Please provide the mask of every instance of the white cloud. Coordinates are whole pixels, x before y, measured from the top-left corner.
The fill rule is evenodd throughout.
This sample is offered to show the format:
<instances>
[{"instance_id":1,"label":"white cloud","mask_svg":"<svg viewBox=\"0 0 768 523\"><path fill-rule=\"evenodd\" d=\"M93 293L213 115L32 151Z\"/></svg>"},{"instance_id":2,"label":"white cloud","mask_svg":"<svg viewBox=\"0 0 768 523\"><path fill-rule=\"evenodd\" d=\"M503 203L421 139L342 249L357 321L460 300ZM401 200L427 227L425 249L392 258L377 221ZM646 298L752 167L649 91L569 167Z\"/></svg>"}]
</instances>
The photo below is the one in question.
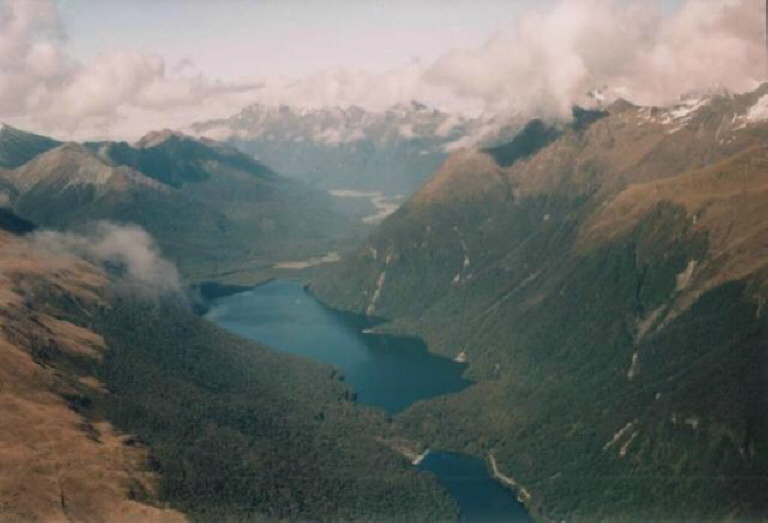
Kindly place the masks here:
<instances>
[{"instance_id":1,"label":"white cloud","mask_svg":"<svg viewBox=\"0 0 768 523\"><path fill-rule=\"evenodd\" d=\"M117 277L117 282L125 287L153 294L165 294L179 291L181 287L178 273L174 265L161 256L150 235L141 228L130 225L119 225L108 222L98 222L86 233L43 231L36 232L31 236L34 247L53 254L68 254L78 256L100 265Z\"/></svg>"},{"instance_id":2,"label":"white cloud","mask_svg":"<svg viewBox=\"0 0 768 523\"><path fill-rule=\"evenodd\" d=\"M768 120L768 95L763 95L757 102L755 105L750 108L745 119L749 122L760 122Z\"/></svg>"},{"instance_id":3,"label":"white cloud","mask_svg":"<svg viewBox=\"0 0 768 523\"><path fill-rule=\"evenodd\" d=\"M224 111L235 111L250 100L255 85L247 83L237 84L218 82L201 75L180 74L189 69L189 63L178 69L179 74L168 73L164 59L159 56L129 51L119 51L101 55L86 63L79 62L68 55L65 49L66 39L54 4L49 0L0 0L0 119L34 130L56 134L63 138L72 139L110 135L135 137L151 128L181 125L197 118L219 116Z\"/></svg>"},{"instance_id":4,"label":"white cloud","mask_svg":"<svg viewBox=\"0 0 768 523\"><path fill-rule=\"evenodd\" d=\"M690 91L720 86L735 91L750 90L763 75L762 2L755 0L686 0L680 10L665 18L655 2L644 0L559 0L522 15L515 24L476 49L450 51L430 65L414 61L402 67L377 73L353 69L329 69L301 78L267 78L260 89L256 82L223 83L195 72L190 62L171 67L159 56L129 51L109 52L83 64L67 54L65 33L52 0L0 0L0 118L21 127L72 139L103 137L131 138L154 128L180 128L193 121L226 116L253 102L315 106L354 104L377 110L414 99L445 109L468 113L515 114L562 117L592 89L606 87L641 104L665 104Z\"/></svg>"},{"instance_id":5,"label":"white cloud","mask_svg":"<svg viewBox=\"0 0 768 523\"><path fill-rule=\"evenodd\" d=\"M754 88L764 73L763 34L761 3L755 0L687 0L678 12L665 18L655 2L608 0L560 0L541 9L530 11L519 18L516 24L475 49L450 51L429 66L418 63L380 74L349 70L328 71L300 80L271 79L259 96L263 101L311 105L356 104L379 109L397 103L415 99L446 108L470 113L480 111L492 114L517 113L531 115L560 117L568 115L573 104L584 102L590 90L607 87L609 93L620 93L638 103L653 105L667 104L692 91L718 87L738 92Z\"/></svg>"}]
</instances>

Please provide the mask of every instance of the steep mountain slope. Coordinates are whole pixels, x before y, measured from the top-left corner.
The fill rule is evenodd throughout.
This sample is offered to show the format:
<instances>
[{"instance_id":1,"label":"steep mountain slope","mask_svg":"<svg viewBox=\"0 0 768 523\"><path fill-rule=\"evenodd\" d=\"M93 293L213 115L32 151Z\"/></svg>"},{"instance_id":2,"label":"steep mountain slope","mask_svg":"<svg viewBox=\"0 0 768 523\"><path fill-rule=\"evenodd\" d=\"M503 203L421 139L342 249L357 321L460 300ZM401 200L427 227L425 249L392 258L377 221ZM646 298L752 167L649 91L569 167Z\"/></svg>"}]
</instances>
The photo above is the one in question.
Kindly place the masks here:
<instances>
[{"instance_id":1,"label":"steep mountain slope","mask_svg":"<svg viewBox=\"0 0 768 523\"><path fill-rule=\"evenodd\" d=\"M58 146L61 142L42 136L25 132L4 124L0 124L0 169L12 169L20 166L37 156Z\"/></svg>"},{"instance_id":2,"label":"steep mountain slope","mask_svg":"<svg viewBox=\"0 0 768 523\"><path fill-rule=\"evenodd\" d=\"M136 223L149 231L167 255L191 278L204 278L245 268L269 266L273 262L325 254L326 250L356 234L357 228L332 211L330 198L275 174L271 170L236 150L208 141L200 141L172 133L164 132L151 134L134 147L124 143L64 144L5 174L4 179L13 186L13 207L17 213L41 225L63 229L81 226L95 220L107 220Z\"/></svg>"},{"instance_id":3,"label":"steep mountain slope","mask_svg":"<svg viewBox=\"0 0 768 523\"><path fill-rule=\"evenodd\" d=\"M104 357L104 339L92 330L57 318L58 309L48 306L45 295L34 291L44 288L54 296L65 296L71 305L92 305L100 300L96 292L105 284L105 277L93 267L76 260L42 256L28 242L0 231L0 408L4 414L0 418L0 512L6 521L103 521L107 520L184 521L183 515L158 505L158 475L151 469L146 448L131 444L106 420L88 420L75 407L82 391L104 390L89 372L72 372L71 362L75 360L94 365Z\"/></svg>"},{"instance_id":4,"label":"steep mountain slope","mask_svg":"<svg viewBox=\"0 0 768 523\"><path fill-rule=\"evenodd\" d=\"M301 179L325 190L346 189L381 192L391 195L402 193L410 194L424 182L446 156L446 150L457 142L500 130L499 126L479 119L468 119L429 108L417 102L395 106L384 112L370 112L359 107L310 109L287 106L275 107L252 105L231 118L200 123L192 126L192 132L217 139L226 140L241 149L255 155L282 173Z\"/></svg>"},{"instance_id":5,"label":"steep mountain slope","mask_svg":"<svg viewBox=\"0 0 768 523\"><path fill-rule=\"evenodd\" d=\"M18 216L9 209L0 207L0 228L4 231L19 235L28 233L33 231L35 228L34 224Z\"/></svg>"},{"instance_id":6,"label":"steep mountain slope","mask_svg":"<svg viewBox=\"0 0 768 523\"><path fill-rule=\"evenodd\" d=\"M550 518L608 519L765 517L768 511L763 493L768 472L768 376L766 372L765 287L768 265L764 249L768 228L765 216L768 126L758 115L768 91L766 87L742 96L719 95L686 100L670 108L641 108L620 100L603 113L551 130L533 123L510 145L487 151L463 151L449 158L431 180L339 268L317 277L311 288L332 305L394 319L388 328L422 334L434 350L453 356L464 351L477 385L459 395L417 405L398 419L402 428L433 446L471 451L496 461L501 472L516 479L532 511Z\"/></svg>"},{"instance_id":7,"label":"steep mountain slope","mask_svg":"<svg viewBox=\"0 0 768 523\"><path fill-rule=\"evenodd\" d=\"M221 249L228 244L221 226L226 223L225 216L217 210L192 206L179 192L129 168L115 166L99 158L82 145L67 144L42 155L20 168L9 173L7 179L20 191L12 206L16 212L38 224L63 230L76 228L97 220L135 223L150 231L168 254L175 259L192 261L196 247L191 243L198 239L205 239L211 242L212 247Z\"/></svg>"},{"instance_id":8,"label":"steep mountain slope","mask_svg":"<svg viewBox=\"0 0 768 523\"><path fill-rule=\"evenodd\" d=\"M13 185L6 179L7 175L6 171L0 170L0 205L4 206L8 205L10 201L17 193L17 191Z\"/></svg>"},{"instance_id":9,"label":"steep mountain slope","mask_svg":"<svg viewBox=\"0 0 768 523\"><path fill-rule=\"evenodd\" d=\"M378 442L391 431L382 415L357 407L349 401L350 392L331 368L272 351L229 334L194 315L182 295L158 292L159 285L127 283L109 260L86 259L60 248L71 235L44 234L23 238L0 232L0 426L0 515L11 521L155 521L396 520L412 514L423 520L453 519L455 510L450 499L431 477L414 472L409 462Z\"/></svg>"},{"instance_id":10,"label":"steep mountain slope","mask_svg":"<svg viewBox=\"0 0 768 523\"><path fill-rule=\"evenodd\" d=\"M99 152L101 156L110 160L116 164L128 166L162 183L179 189L186 184L197 182L218 181L223 175L215 176L220 171L226 169L247 174L254 180L273 181L279 178L269 168L237 150L206 139L199 141L168 130L149 133L132 146L124 142L112 142L90 143L90 147Z\"/></svg>"}]
</instances>

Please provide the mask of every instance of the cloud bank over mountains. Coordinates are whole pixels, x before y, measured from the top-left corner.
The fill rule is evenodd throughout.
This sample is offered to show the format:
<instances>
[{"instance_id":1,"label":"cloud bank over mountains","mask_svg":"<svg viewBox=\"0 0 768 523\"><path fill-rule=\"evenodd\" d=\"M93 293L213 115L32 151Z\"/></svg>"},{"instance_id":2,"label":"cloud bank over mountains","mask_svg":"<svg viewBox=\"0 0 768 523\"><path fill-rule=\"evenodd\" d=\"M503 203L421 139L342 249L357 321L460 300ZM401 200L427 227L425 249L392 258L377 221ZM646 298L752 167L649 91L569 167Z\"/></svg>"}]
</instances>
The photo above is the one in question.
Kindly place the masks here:
<instances>
[{"instance_id":1,"label":"cloud bank over mountains","mask_svg":"<svg viewBox=\"0 0 768 523\"><path fill-rule=\"evenodd\" d=\"M236 108L251 99L254 85L221 83L201 75L183 76L172 74L162 57L126 50L101 55L86 64L78 61L66 52L66 32L53 2L49 0L0 0L0 119L34 130L55 133L64 138L78 138L139 133L154 121L154 127L172 125L189 117L190 111L213 115Z\"/></svg>"},{"instance_id":2,"label":"cloud bank over mountains","mask_svg":"<svg viewBox=\"0 0 768 523\"><path fill-rule=\"evenodd\" d=\"M619 2L611 0L563 0L547 12L532 12L522 16L516 28L493 38L482 47L472 51L452 51L436 62L425 74L427 81L450 88L460 97L480 99L490 111L517 110L547 116L563 116L591 90L608 88L608 95L621 96L646 105L668 103L691 91L716 87L739 91L754 88L763 71L761 2L754 0L687 0L677 14L665 19L651 2Z\"/></svg>"},{"instance_id":3,"label":"cloud bank over mountains","mask_svg":"<svg viewBox=\"0 0 768 523\"><path fill-rule=\"evenodd\" d=\"M246 82L224 82L168 65L162 57L128 50L104 54L84 64L66 52L66 32L52 2L48 0L0 0L0 119L38 131L54 133L64 138L135 137L152 128L184 126L194 120L226 116L253 102L310 106L357 105L376 110L415 99L453 112L502 114L513 113L527 116L566 117L572 104L583 102L588 92L602 88L608 96L622 96L638 103L659 105L668 103L691 91L714 88L742 91L754 88L765 75L761 0L686 0L679 11L665 17L655 2L628 0L564 0L527 12L511 27L474 49L453 49L431 64L412 62L393 70L375 73L348 69L330 69L299 78L259 78L258 64L243 64L243 72L254 79Z\"/></svg>"},{"instance_id":4,"label":"cloud bank over mountains","mask_svg":"<svg viewBox=\"0 0 768 523\"><path fill-rule=\"evenodd\" d=\"M607 95L622 96L641 104L664 105L692 91L715 88L743 91L754 88L764 74L763 30L761 4L758 0L687 0L678 13L665 18L660 8L652 2L608 0L561 0L553 6L525 13L514 27L494 36L478 49L452 50L431 65L414 64L378 75L349 71L327 71L310 78L293 81L268 81L262 95L273 101L299 104L336 103L383 107L412 98L453 110L476 110L497 113L512 112L549 117L561 117L570 114L572 104L582 102L594 89L607 89Z\"/></svg>"}]
</instances>

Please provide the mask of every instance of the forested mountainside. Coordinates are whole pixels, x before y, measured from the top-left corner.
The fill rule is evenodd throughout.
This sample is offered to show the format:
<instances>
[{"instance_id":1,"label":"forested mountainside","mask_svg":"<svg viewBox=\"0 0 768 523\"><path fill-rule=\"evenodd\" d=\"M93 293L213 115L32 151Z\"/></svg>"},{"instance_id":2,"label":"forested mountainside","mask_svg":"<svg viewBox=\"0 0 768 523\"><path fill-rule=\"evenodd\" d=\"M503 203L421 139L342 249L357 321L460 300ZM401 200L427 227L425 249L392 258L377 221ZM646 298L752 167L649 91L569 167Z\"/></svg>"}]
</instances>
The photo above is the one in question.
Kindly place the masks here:
<instances>
[{"instance_id":1,"label":"forested mountainside","mask_svg":"<svg viewBox=\"0 0 768 523\"><path fill-rule=\"evenodd\" d=\"M453 357L463 352L476 385L460 394L417 404L397 419L400 428L429 446L472 452L494 461L502 473L514 478L533 513L546 518L587 520L756 518L768 516L765 478L768 471L768 390L766 302L768 221L768 124L765 120L768 86L748 94L693 97L668 108L638 107L620 100L601 112L577 111L569 126L533 121L510 143L493 149L460 151L449 157L422 190L389 219L352 256L316 276L311 290L331 305L393 320L385 329L421 334L434 350Z\"/></svg>"},{"instance_id":2,"label":"forested mountainside","mask_svg":"<svg viewBox=\"0 0 768 523\"><path fill-rule=\"evenodd\" d=\"M37 146L41 137L21 133L11 146L38 152L17 168L0 172L1 185L16 213L44 227L75 230L99 219L140 225L152 235L165 253L191 279L203 279L271 265L276 262L320 255L360 233L359 228L333 211L330 197L279 175L243 153L208 140L198 140L166 131L149 134L134 146L123 143L60 144L49 150ZM0 139L0 154L6 157L16 150Z\"/></svg>"},{"instance_id":3,"label":"forested mountainside","mask_svg":"<svg viewBox=\"0 0 768 523\"><path fill-rule=\"evenodd\" d=\"M4 211L0 241L0 406L3 414L0 418L0 511L8 521L59 520L102 521L110 518L139 519L146 521L184 521L180 513L165 508L158 499L159 479L149 463L146 448L133 444L106 419L86 418L79 410L80 401L107 392L86 367L102 360L105 348L103 338L83 324L79 325L62 320L58 310L47 302L49 296L65 298L71 307L101 301L95 290L105 285L105 275L94 267L81 261L42 254L30 242L15 235L16 225L7 226L10 222L23 223Z\"/></svg>"},{"instance_id":4,"label":"forested mountainside","mask_svg":"<svg viewBox=\"0 0 768 523\"><path fill-rule=\"evenodd\" d=\"M191 132L225 141L256 156L280 172L326 190L341 189L364 191L377 191L391 195L401 193L410 195L424 183L445 158L450 150L464 142L496 138L509 130L500 122L452 115L414 101L409 104L400 104L379 113L354 106L346 108L306 108L287 106L273 107L256 104L229 118L197 123L191 127Z\"/></svg>"},{"instance_id":5,"label":"forested mountainside","mask_svg":"<svg viewBox=\"0 0 768 523\"><path fill-rule=\"evenodd\" d=\"M4 228L0 236L0 406L4 415L0 417L0 509L5 519L25 521L267 521L290 520L359 521L398 520L406 516L424 520L454 519L455 507L433 478L416 473L408 461L380 443L392 429L381 413L358 407L350 400L350 391L331 367L272 351L232 335L195 316L183 292L149 280L130 279L138 274L121 266L121 258L99 258L113 242L97 238L85 239L93 248L82 254L62 248L73 236L47 232L18 236Z\"/></svg>"}]
</instances>

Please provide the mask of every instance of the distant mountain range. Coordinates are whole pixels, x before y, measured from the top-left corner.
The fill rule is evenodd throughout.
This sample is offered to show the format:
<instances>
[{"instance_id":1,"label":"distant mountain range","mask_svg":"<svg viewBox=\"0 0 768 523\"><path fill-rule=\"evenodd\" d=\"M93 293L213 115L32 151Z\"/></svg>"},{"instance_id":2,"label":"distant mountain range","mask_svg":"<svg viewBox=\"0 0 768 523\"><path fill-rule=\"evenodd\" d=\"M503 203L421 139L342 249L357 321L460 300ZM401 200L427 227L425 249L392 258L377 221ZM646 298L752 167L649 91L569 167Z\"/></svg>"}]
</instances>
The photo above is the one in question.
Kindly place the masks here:
<instances>
[{"instance_id":1,"label":"distant mountain range","mask_svg":"<svg viewBox=\"0 0 768 523\"><path fill-rule=\"evenodd\" d=\"M452 149L494 140L509 133L515 127L513 122L506 126L491 119L465 117L449 114L414 101L409 104L400 104L382 112L372 112L356 106L312 109L287 106L274 107L256 104L229 118L197 123L190 128L191 133L225 141L257 157L280 172L307 182L321 189L378 191L391 195L402 193L410 194L425 182Z\"/></svg>"},{"instance_id":2,"label":"distant mountain range","mask_svg":"<svg viewBox=\"0 0 768 523\"><path fill-rule=\"evenodd\" d=\"M524 488L526 501L534 514L548 520L652 520L761 519L768 513L763 477L768 477L768 318L765 304L768 299L768 84L744 95L719 94L688 98L668 108L639 107L621 99L600 111L575 110L572 123L557 125L535 120L505 145L455 152L409 201L385 221L357 251L315 277L311 290L330 305L393 320L379 329L424 336L434 351L469 361L468 375L479 383L458 395L417 404L397 420L398 427L431 447L493 456L500 470Z\"/></svg>"},{"instance_id":3,"label":"distant mountain range","mask_svg":"<svg viewBox=\"0 0 768 523\"><path fill-rule=\"evenodd\" d=\"M357 226L333 211L331 197L279 175L250 156L210 140L199 140L169 131L151 133L132 145L124 142L62 143L5 126L0 135L0 156L9 170L0 171L0 186L16 213L38 225L60 229L71 229L99 220L134 223L144 228L156 239L163 251L191 278L201 278L256 267L266 267L275 262L325 254L326 249L356 234Z\"/></svg>"}]
</instances>

